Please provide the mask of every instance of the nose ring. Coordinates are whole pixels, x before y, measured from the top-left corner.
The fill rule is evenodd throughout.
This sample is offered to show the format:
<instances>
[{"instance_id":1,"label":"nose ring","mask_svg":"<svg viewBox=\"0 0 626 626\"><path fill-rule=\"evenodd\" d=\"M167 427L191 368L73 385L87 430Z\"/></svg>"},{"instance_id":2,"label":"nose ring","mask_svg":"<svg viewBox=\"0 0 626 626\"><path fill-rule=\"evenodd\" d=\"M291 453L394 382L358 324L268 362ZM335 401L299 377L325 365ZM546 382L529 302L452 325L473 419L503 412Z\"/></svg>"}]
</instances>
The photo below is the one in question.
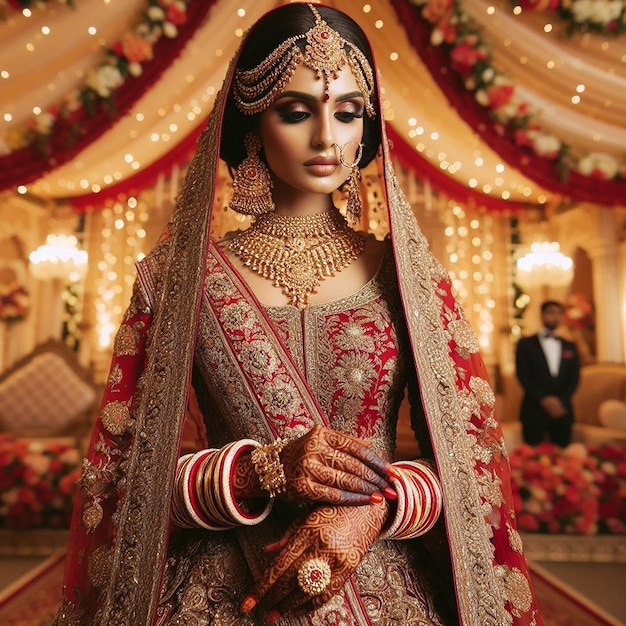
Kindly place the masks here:
<instances>
[{"instance_id":1,"label":"nose ring","mask_svg":"<svg viewBox=\"0 0 626 626\"><path fill-rule=\"evenodd\" d=\"M354 140L350 140L341 146L336 143L331 144L331 147L336 147L339 152L339 158L340 164L348 169L352 169L358 166L363 154L363 144ZM357 144L358 147L355 159L351 164L347 163L344 151L347 146L352 143Z\"/></svg>"}]
</instances>

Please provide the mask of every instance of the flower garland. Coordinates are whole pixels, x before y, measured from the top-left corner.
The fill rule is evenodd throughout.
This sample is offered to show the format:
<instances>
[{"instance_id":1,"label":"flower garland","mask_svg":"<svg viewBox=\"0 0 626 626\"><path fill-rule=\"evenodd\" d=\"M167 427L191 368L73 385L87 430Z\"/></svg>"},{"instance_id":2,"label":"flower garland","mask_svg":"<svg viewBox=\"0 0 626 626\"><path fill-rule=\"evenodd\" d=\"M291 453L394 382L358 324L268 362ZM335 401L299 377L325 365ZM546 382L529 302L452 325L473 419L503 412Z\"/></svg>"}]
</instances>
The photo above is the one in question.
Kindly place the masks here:
<instances>
[{"instance_id":1,"label":"flower garland","mask_svg":"<svg viewBox=\"0 0 626 626\"><path fill-rule=\"evenodd\" d=\"M78 449L64 442L53 440L43 441L18 439L9 433L0 434L0 527L21 529L38 528L67 528L71 516L74 488L81 471L81 455Z\"/></svg>"},{"instance_id":2,"label":"flower garland","mask_svg":"<svg viewBox=\"0 0 626 626\"><path fill-rule=\"evenodd\" d=\"M592 152L582 155L574 155L570 146L554 135L542 129L536 119L537 113L515 93L515 87L510 78L494 67L489 43L483 35L479 26L463 11L460 0L409 0L409 3L419 8L422 18L430 25L430 44L435 47L445 45L449 51L451 66L461 77L466 90L473 93L478 104L487 109L495 122L500 127L499 134L508 134L517 147L528 149L538 156L554 161L562 179L566 179L569 172L574 170L582 176L603 181L614 180L621 181L626 180L626 162L620 162L611 155L599 152Z\"/></svg>"},{"instance_id":3,"label":"flower garland","mask_svg":"<svg viewBox=\"0 0 626 626\"><path fill-rule=\"evenodd\" d=\"M548 10L556 12L567 24L566 34L571 35L577 32L593 32L616 36L626 31L626 2L622 0L510 0L512 5L521 7L525 11L544 11Z\"/></svg>"},{"instance_id":4,"label":"flower garland","mask_svg":"<svg viewBox=\"0 0 626 626\"><path fill-rule=\"evenodd\" d=\"M598 447L587 447L577 442L563 449L547 442L536 447L523 444L517 447L510 455L514 507L520 530L530 532L574 534L626 534L626 448L615 444Z\"/></svg>"},{"instance_id":5,"label":"flower garland","mask_svg":"<svg viewBox=\"0 0 626 626\"><path fill-rule=\"evenodd\" d=\"M27 314L30 302L29 295L26 288L14 282L9 284L0 284L0 321L7 322L11 322L18 321L25 318Z\"/></svg>"},{"instance_id":6,"label":"flower garland","mask_svg":"<svg viewBox=\"0 0 626 626\"><path fill-rule=\"evenodd\" d=\"M5 0L7 7L16 11L22 11L25 9L30 9L34 5L43 5L47 4L51 0ZM55 0L58 2L69 6L74 7L74 3L73 0Z\"/></svg>"},{"instance_id":7,"label":"flower garland","mask_svg":"<svg viewBox=\"0 0 626 626\"><path fill-rule=\"evenodd\" d=\"M83 85L65 96L62 102L31 118L25 125L11 129L4 137L0 137L0 156L7 155L21 149L36 145L42 154L47 154L58 121L86 114L88 118L94 115L98 103L103 103L110 111L114 111L114 98L116 90L130 77L139 77L143 72L143 65L153 59L153 48L162 37L173 39L178 36L178 27L187 20L187 11L190 0L149 0L147 9L141 12L141 20L133 29L127 32L107 50L104 58L97 67L89 72Z\"/></svg>"}]
</instances>

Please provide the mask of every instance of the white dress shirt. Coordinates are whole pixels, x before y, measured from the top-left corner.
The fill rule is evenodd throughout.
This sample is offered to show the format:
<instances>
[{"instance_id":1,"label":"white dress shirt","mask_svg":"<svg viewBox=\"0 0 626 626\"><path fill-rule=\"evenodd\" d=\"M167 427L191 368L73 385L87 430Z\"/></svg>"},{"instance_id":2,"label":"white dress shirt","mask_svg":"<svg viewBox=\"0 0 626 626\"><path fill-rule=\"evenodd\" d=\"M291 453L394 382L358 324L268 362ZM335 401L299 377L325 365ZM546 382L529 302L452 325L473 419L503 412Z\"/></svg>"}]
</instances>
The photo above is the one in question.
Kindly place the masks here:
<instances>
[{"instance_id":1,"label":"white dress shirt","mask_svg":"<svg viewBox=\"0 0 626 626\"><path fill-rule=\"evenodd\" d=\"M553 331L543 328L539 335L539 340L545 356L551 375L554 377L558 376L562 354L562 345L560 341Z\"/></svg>"}]
</instances>

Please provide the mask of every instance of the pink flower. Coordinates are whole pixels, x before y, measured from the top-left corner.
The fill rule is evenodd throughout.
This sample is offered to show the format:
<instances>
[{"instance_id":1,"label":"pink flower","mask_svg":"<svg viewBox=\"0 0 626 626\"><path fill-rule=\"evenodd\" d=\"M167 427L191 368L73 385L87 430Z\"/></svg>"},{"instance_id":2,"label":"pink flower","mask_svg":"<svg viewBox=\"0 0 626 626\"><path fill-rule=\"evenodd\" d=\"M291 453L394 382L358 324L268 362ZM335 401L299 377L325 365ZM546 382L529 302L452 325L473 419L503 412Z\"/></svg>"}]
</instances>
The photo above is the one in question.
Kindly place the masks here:
<instances>
[{"instance_id":1,"label":"pink flower","mask_svg":"<svg viewBox=\"0 0 626 626\"><path fill-rule=\"evenodd\" d=\"M488 56L484 50L474 47L476 43L469 38L452 49L450 56L453 68L464 76L470 76L476 63L485 59Z\"/></svg>"},{"instance_id":2,"label":"pink flower","mask_svg":"<svg viewBox=\"0 0 626 626\"><path fill-rule=\"evenodd\" d=\"M490 107L496 109L497 109L507 104L510 100L514 92L514 85L493 85L487 88L487 93Z\"/></svg>"}]
</instances>

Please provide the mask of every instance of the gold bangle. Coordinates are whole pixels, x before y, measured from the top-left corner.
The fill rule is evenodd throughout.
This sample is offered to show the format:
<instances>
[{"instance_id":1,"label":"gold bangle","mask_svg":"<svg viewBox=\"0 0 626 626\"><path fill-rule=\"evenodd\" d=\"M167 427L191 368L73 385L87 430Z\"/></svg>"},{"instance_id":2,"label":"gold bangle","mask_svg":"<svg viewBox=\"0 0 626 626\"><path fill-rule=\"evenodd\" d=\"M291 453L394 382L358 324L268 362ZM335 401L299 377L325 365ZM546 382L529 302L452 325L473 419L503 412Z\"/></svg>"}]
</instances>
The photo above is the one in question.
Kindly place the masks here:
<instances>
[{"instance_id":1,"label":"gold bangle","mask_svg":"<svg viewBox=\"0 0 626 626\"><path fill-rule=\"evenodd\" d=\"M279 438L273 443L259 447L252 451L251 456L252 463L262 488L269 493L270 497L275 497L275 495L284 492L286 488L286 479L282 463L279 454L290 440L284 440Z\"/></svg>"}]
</instances>

